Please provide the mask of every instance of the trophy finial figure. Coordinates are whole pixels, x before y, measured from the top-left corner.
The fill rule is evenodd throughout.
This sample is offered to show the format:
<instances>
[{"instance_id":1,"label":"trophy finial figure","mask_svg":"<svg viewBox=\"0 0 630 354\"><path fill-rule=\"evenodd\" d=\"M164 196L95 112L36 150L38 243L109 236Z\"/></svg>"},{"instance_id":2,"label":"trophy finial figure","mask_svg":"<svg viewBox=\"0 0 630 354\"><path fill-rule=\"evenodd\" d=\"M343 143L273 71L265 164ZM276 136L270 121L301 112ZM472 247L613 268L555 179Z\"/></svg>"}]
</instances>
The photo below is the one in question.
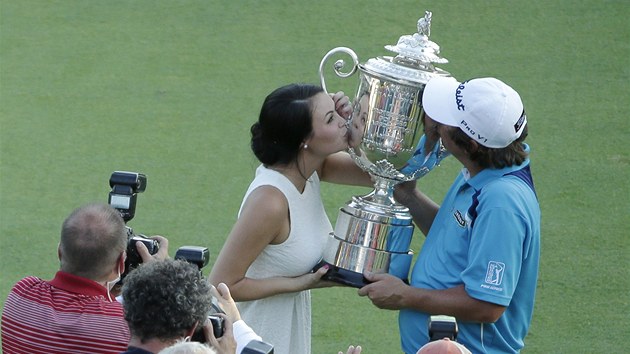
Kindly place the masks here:
<instances>
[{"instance_id":1,"label":"trophy finial figure","mask_svg":"<svg viewBox=\"0 0 630 354\"><path fill-rule=\"evenodd\" d=\"M422 36L423 35L427 37L431 36L430 35L430 30L432 13L429 11L425 11L425 16L419 19L417 23L418 34Z\"/></svg>"},{"instance_id":2,"label":"trophy finial figure","mask_svg":"<svg viewBox=\"0 0 630 354\"><path fill-rule=\"evenodd\" d=\"M404 35L400 37L396 45L388 45L384 48L398 54L396 60L406 61L410 63L415 62L416 66L429 67L434 63L448 63L447 59L440 57L440 47L434 42L429 39L432 14L430 11L425 11L425 15L417 21L417 28L418 32L411 35Z\"/></svg>"}]
</instances>

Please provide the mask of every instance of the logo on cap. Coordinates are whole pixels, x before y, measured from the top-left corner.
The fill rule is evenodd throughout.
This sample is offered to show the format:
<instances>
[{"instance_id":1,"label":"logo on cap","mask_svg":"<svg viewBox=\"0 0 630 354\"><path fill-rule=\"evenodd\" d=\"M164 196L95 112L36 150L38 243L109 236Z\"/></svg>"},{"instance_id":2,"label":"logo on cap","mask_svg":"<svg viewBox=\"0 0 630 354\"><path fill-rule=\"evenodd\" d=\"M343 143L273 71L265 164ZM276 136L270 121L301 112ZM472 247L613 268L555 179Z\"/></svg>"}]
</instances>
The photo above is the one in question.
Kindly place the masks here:
<instances>
[{"instance_id":1,"label":"logo on cap","mask_svg":"<svg viewBox=\"0 0 630 354\"><path fill-rule=\"evenodd\" d=\"M480 142L483 143L487 142L489 140L484 136L483 136L472 129L466 121L462 119L460 122L460 128L468 132L469 136L473 137L474 138Z\"/></svg>"},{"instance_id":2,"label":"logo on cap","mask_svg":"<svg viewBox=\"0 0 630 354\"><path fill-rule=\"evenodd\" d=\"M526 115L524 111L523 112L522 114L516 123L514 125L515 132L517 132L520 130L526 119Z\"/></svg>"},{"instance_id":3,"label":"logo on cap","mask_svg":"<svg viewBox=\"0 0 630 354\"><path fill-rule=\"evenodd\" d=\"M469 81L463 81L457 88L455 94L456 102L458 110L463 111L465 111L465 106L463 103L463 92L462 92L465 87L465 84Z\"/></svg>"}]
</instances>

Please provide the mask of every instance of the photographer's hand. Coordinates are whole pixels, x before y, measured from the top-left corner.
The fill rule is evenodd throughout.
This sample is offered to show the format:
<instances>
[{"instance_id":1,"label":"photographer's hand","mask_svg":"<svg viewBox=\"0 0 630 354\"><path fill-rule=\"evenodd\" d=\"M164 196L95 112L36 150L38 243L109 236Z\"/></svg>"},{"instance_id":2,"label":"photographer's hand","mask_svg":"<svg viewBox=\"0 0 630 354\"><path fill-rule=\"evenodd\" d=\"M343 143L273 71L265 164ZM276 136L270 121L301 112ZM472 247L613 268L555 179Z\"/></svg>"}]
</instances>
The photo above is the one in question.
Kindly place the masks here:
<instances>
[{"instance_id":1,"label":"photographer's hand","mask_svg":"<svg viewBox=\"0 0 630 354\"><path fill-rule=\"evenodd\" d=\"M224 318L223 327L224 325L224 335L217 339L214 335L211 321L207 320L203 328L204 333L206 338L206 342L212 346L216 350L218 354L235 354L237 346L233 331L233 323L227 315L220 313L216 315Z\"/></svg>"},{"instance_id":2,"label":"photographer's hand","mask_svg":"<svg viewBox=\"0 0 630 354\"><path fill-rule=\"evenodd\" d=\"M357 347L350 345L346 353L347 354L360 354L362 350L362 347L360 346L355 346ZM341 351L340 350L338 354L345 354Z\"/></svg>"},{"instance_id":3,"label":"photographer's hand","mask_svg":"<svg viewBox=\"0 0 630 354\"><path fill-rule=\"evenodd\" d=\"M220 308L223 310L232 323L241 320L240 312L238 310L229 290L228 286L224 283L219 283L217 288L211 284L211 292L214 297L218 300Z\"/></svg>"},{"instance_id":4,"label":"photographer's hand","mask_svg":"<svg viewBox=\"0 0 630 354\"><path fill-rule=\"evenodd\" d=\"M136 242L136 248L138 252L142 259L142 262L145 263L155 260L162 260L168 258L168 246L169 242L165 237L157 235L150 237L150 238L157 241L159 245L159 251L153 255L151 255L146 246L141 242Z\"/></svg>"}]
</instances>

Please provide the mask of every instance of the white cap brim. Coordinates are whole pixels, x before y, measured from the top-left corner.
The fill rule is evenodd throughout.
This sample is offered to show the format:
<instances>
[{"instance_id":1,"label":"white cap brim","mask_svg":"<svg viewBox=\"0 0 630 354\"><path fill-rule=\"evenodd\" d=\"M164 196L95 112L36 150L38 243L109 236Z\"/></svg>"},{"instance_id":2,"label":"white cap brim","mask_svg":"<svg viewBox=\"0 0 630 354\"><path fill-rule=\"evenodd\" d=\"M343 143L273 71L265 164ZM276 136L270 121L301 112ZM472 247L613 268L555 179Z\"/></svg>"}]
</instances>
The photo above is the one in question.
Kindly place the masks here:
<instances>
[{"instance_id":1,"label":"white cap brim","mask_svg":"<svg viewBox=\"0 0 630 354\"><path fill-rule=\"evenodd\" d=\"M451 110L453 106L453 101L456 100L455 95L457 88L461 83L452 77L435 77L426 84L423 92L422 103L424 111L430 118L439 123L450 126L458 127L460 123L456 120L456 116Z\"/></svg>"}]
</instances>

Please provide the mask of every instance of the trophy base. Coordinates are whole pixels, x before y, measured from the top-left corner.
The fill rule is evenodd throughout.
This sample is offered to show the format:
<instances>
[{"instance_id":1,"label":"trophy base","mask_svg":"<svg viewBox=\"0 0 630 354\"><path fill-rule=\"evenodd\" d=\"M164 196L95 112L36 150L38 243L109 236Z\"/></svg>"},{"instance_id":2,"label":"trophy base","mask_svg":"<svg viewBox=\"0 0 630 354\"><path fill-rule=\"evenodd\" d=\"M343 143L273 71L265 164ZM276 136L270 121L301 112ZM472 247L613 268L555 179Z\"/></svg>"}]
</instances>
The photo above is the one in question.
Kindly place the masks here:
<instances>
[{"instance_id":1,"label":"trophy base","mask_svg":"<svg viewBox=\"0 0 630 354\"><path fill-rule=\"evenodd\" d=\"M313 267L312 271L315 272L323 266L328 265L329 269L327 273L321 279L335 282L348 286L357 288L361 288L371 283L371 282L366 279L363 274L342 268L341 268L323 260L322 260L314 267ZM391 274L398 277L408 286L409 282L407 278L401 278L395 274Z\"/></svg>"},{"instance_id":2,"label":"trophy base","mask_svg":"<svg viewBox=\"0 0 630 354\"><path fill-rule=\"evenodd\" d=\"M322 260L313 268L314 272L323 266L328 265L329 269L327 273L322 277L323 280L327 280L339 283L348 286L357 288L361 288L366 285L370 283L363 275L363 274L341 268Z\"/></svg>"}]
</instances>

